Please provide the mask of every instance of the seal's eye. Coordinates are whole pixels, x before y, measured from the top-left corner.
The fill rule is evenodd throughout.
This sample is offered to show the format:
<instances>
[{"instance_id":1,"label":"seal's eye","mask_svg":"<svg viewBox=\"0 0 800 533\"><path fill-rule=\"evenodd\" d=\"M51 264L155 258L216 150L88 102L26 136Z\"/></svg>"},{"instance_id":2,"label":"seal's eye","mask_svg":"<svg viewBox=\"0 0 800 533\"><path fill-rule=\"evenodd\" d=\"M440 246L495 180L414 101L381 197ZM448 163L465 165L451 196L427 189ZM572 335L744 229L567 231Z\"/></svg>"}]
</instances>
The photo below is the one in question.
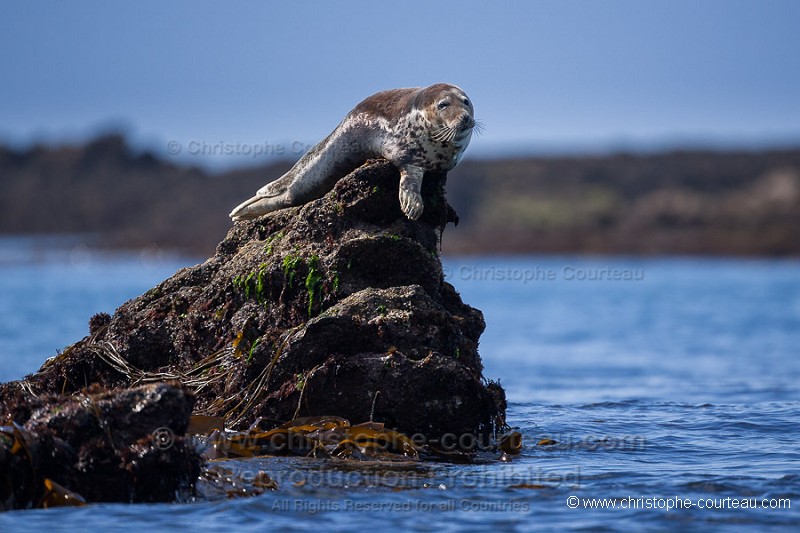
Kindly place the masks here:
<instances>
[{"instance_id":1,"label":"seal's eye","mask_svg":"<svg viewBox=\"0 0 800 533\"><path fill-rule=\"evenodd\" d=\"M448 107L451 104L447 101L442 101L437 105L437 109L442 110Z\"/></svg>"},{"instance_id":2,"label":"seal's eye","mask_svg":"<svg viewBox=\"0 0 800 533\"><path fill-rule=\"evenodd\" d=\"M464 98L463 102L465 106L470 106L470 100L468 98Z\"/></svg>"}]
</instances>

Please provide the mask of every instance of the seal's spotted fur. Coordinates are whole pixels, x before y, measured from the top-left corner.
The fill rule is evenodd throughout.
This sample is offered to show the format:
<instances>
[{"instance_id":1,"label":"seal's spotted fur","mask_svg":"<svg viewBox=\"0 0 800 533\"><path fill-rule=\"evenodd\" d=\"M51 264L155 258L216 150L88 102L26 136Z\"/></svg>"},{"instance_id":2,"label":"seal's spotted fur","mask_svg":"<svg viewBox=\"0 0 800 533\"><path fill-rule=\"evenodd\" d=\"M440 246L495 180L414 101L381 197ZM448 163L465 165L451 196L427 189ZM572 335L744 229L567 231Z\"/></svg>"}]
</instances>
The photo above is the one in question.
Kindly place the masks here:
<instances>
[{"instance_id":1,"label":"seal's spotted fur","mask_svg":"<svg viewBox=\"0 0 800 533\"><path fill-rule=\"evenodd\" d=\"M463 90L453 85L441 83L422 88L395 89L377 93L365 99L350 112L334 131L305 154L286 174L257 191L256 195L235 208L230 215L234 221L250 219L281 208L300 205L322 196L332 188L336 181L370 158L384 157L397 166L401 174L399 197L402 210L411 219L417 219L424 212L420 189L425 171L448 171L458 163L469 143L474 126L473 106Z\"/></svg>"}]
</instances>

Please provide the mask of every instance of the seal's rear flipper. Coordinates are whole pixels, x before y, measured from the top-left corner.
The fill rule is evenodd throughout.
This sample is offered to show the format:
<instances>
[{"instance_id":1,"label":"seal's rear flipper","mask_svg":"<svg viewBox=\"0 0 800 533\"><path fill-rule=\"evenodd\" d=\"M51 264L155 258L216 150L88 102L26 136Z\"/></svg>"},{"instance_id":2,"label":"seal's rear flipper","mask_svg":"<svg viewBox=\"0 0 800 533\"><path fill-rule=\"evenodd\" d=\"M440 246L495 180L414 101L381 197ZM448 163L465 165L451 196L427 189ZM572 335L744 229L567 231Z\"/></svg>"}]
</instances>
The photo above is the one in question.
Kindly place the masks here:
<instances>
[{"instance_id":1,"label":"seal's rear flipper","mask_svg":"<svg viewBox=\"0 0 800 533\"><path fill-rule=\"evenodd\" d=\"M288 206L281 196L273 197L262 197L257 195L247 200L235 208L229 215L232 221L249 220L268 213Z\"/></svg>"}]
</instances>

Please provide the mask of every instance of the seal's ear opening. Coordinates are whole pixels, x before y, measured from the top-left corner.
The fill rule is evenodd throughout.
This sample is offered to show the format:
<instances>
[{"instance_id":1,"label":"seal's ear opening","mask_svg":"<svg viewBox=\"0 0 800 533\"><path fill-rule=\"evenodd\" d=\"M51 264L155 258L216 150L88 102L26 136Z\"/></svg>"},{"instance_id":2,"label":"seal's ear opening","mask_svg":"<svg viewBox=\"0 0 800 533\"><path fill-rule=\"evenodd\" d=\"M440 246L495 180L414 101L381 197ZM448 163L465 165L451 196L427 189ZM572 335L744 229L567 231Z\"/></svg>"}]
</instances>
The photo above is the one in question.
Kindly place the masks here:
<instances>
[{"instance_id":1,"label":"seal's ear opening","mask_svg":"<svg viewBox=\"0 0 800 533\"><path fill-rule=\"evenodd\" d=\"M420 109L425 109L434 104L435 100L442 91L453 86L443 83L437 83L420 89L414 97L412 104L413 104L413 108Z\"/></svg>"},{"instance_id":2,"label":"seal's ear opening","mask_svg":"<svg viewBox=\"0 0 800 533\"><path fill-rule=\"evenodd\" d=\"M427 102L427 96L428 88L424 88L419 90L412 100L411 99L408 111L415 109L421 110L426 108Z\"/></svg>"}]
</instances>

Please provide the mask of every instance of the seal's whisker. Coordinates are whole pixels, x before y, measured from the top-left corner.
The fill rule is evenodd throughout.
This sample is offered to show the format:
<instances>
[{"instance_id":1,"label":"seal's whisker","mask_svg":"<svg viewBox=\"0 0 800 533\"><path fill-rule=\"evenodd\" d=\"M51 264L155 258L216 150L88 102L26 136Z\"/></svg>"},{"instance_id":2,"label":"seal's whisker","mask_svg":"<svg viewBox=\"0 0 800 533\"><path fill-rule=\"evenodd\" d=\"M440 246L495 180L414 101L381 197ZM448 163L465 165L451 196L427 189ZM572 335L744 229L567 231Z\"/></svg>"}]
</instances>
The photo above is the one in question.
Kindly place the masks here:
<instances>
[{"instance_id":1,"label":"seal's whisker","mask_svg":"<svg viewBox=\"0 0 800 533\"><path fill-rule=\"evenodd\" d=\"M433 140L440 141L446 140L450 134L452 127L444 126L434 131L431 137Z\"/></svg>"}]
</instances>

